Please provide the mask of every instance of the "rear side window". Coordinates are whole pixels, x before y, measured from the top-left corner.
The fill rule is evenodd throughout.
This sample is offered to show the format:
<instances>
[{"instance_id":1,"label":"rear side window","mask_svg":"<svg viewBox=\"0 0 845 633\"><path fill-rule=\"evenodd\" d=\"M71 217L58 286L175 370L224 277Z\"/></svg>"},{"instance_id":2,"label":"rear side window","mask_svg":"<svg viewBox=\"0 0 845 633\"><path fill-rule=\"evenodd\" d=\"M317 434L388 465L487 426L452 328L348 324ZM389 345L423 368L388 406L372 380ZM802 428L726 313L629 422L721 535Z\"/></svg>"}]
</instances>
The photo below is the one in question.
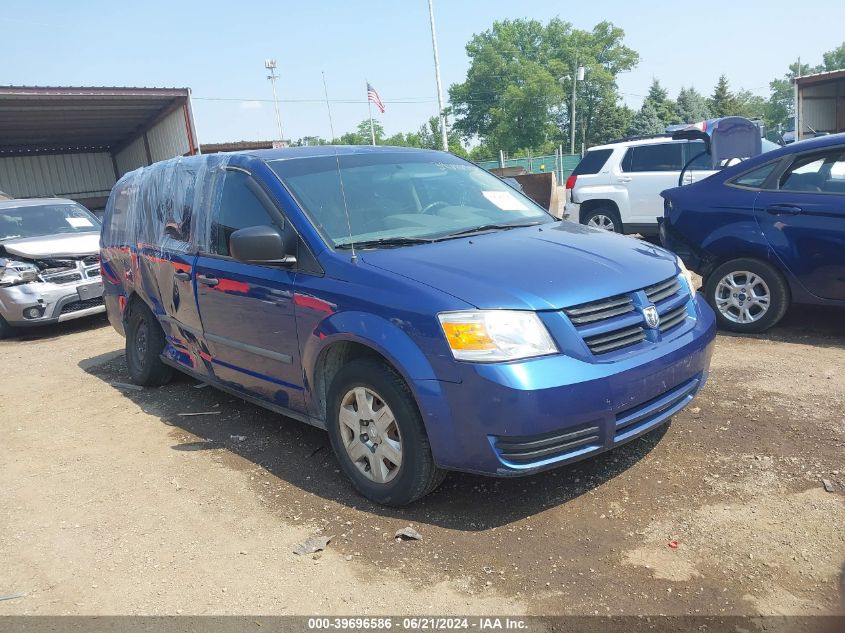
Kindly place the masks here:
<instances>
[{"instance_id":1,"label":"rear side window","mask_svg":"<svg viewBox=\"0 0 845 633\"><path fill-rule=\"evenodd\" d=\"M220 203L213 216L211 225L210 246L210 251L215 254L229 257L229 239L232 233L239 229L264 225L276 225L260 200L248 187L249 176L239 171L226 171Z\"/></svg>"},{"instance_id":2,"label":"rear side window","mask_svg":"<svg viewBox=\"0 0 845 633\"><path fill-rule=\"evenodd\" d=\"M774 161L750 171L736 178L730 183L738 186L756 189L761 189L769 176L777 165L779 161Z\"/></svg>"},{"instance_id":3,"label":"rear side window","mask_svg":"<svg viewBox=\"0 0 845 633\"><path fill-rule=\"evenodd\" d=\"M571 175L576 176L597 174L603 167L612 153L613 149L596 150L588 151L573 171Z\"/></svg>"},{"instance_id":4,"label":"rear side window","mask_svg":"<svg viewBox=\"0 0 845 633\"><path fill-rule=\"evenodd\" d=\"M640 145L629 148L622 162L622 170L628 172L655 172L680 171L683 166L683 143L662 143L651 145Z\"/></svg>"},{"instance_id":5,"label":"rear side window","mask_svg":"<svg viewBox=\"0 0 845 633\"><path fill-rule=\"evenodd\" d=\"M784 174L780 177L779 188L785 191L812 193L824 193L845 194L845 184L842 179L842 175L845 170L845 153L841 147L827 151L799 156Z\"/></svg>"}]
</instances>

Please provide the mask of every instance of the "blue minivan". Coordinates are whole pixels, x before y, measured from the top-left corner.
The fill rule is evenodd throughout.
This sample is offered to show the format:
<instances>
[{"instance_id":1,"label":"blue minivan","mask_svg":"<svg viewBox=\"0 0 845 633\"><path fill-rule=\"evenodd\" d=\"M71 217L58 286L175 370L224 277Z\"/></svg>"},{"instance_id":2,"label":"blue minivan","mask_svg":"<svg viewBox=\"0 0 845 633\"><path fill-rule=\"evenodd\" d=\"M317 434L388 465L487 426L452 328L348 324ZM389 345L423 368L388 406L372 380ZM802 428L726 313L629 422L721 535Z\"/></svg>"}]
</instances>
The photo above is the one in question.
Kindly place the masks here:
<instances>
[{"instance_id":1,"label":"blue minivan","mask_svg":"<svg viewBox=\"0 0 845 633\"><path fill-rule=\"evenodd\" d=\"M718 324L726 329L742 333L762 332L778 323L792 303L845 306L845 133L800 141L742 162L696 183L664 191L664 219L660 227L662 243L676 253L703 278L702 293L715 311Z\"/></svg>"},{"instance_id":2,"label":"blue minivan","mask_svg":"<svg viewBox=\"0 0 845 633\"><path fill-rule=\"evenodd\" d=\"M555 219L525 196L482 169L448 153L401 148L324 146L178 158L130 172L115 185L108 202L100 244L105 296L110 322L125 336L128 371L138 385L162 385L177 370L274 411L326 429L340 465L358 491L379 504L407 504L433 490L450 470L505 476L525 475L598 454L649 432L688 404L707 379L715 330L714 312L698 298L688 272L676 256L650 243Z\"/></svg>"}]
</instances>

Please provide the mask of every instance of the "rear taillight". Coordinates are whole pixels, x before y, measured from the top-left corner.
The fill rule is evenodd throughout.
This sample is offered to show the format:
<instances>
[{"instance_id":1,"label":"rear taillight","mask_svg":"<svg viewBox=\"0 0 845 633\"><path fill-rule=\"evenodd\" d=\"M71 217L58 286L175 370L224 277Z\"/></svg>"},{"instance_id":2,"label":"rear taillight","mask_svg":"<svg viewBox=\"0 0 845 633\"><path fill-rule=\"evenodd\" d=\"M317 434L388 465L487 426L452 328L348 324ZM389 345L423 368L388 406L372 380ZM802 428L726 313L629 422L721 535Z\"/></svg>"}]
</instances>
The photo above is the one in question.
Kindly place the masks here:
<instances>
[{"instance_id":1,"label":"rear taillight","mask_svg":"<svg viewBox=\"0 0 845 633\"><path fill-rule=\"evenodd\" d=\"M574 189L575 183L576 185L577 175L570 175L567 179L565 184L565 188L568 189Z\"/></svg>"}]
</instances>

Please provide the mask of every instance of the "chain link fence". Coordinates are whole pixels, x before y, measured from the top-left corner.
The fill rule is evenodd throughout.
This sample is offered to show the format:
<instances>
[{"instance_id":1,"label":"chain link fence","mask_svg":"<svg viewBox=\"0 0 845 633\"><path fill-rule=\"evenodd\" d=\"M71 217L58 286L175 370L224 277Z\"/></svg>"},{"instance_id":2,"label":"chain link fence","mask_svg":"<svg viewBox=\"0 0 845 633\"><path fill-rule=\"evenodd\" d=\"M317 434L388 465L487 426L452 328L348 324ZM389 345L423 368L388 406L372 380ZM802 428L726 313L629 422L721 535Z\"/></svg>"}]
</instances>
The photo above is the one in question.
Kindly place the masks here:
<instances>
[{"instance_id":1,"label":"chain link fence","mask_svg":"<svg viewBox=\"0 0 845 633\"><path fill-rule=\"evenodd\" d=\"M520 168L531 174L554 172L558 183L562 185L581 160L581 154L553 154L534 156L530 155L522 158L504 158L500 160L477 161L479 166L488 170L502 168Z\"/></svg>"}]
</instances>

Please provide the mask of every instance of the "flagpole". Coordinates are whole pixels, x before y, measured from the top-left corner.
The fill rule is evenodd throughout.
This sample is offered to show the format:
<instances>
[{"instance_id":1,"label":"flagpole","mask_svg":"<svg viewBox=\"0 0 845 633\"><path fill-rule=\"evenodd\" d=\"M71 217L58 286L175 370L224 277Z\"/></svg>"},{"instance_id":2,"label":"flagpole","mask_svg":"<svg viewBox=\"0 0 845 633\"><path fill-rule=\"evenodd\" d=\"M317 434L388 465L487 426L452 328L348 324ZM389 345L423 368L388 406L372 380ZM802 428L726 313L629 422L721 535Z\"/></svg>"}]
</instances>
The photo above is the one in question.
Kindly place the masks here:
<instances>
[{"instance_id":1,"label":"flagpole","mask_svg":"<svg viewBox=\"0 0 845 633\"><path fill-rule=\"evenodd\" d=\"M442 150L448 153L448 137L446 116L443 99L442 83L441 81L439 57L435 27L435 21L432 0L428 0L434 62L439 110L438 116L439 116Z\"/></svg>"},{"instance_id":2,"label":"flagpole","mask_svg":"<svg viewBox=\"0 0 845 633\"><path fill-rule=\"evenodd\" d=\"M371 143L374 147L376 144L374 130L374 126L372 112L372 103L370 99L370 85L367 79L365 81L367 92L367 98L369 118L370 123L371 139Z\"/></svg>"}]
</instances>

